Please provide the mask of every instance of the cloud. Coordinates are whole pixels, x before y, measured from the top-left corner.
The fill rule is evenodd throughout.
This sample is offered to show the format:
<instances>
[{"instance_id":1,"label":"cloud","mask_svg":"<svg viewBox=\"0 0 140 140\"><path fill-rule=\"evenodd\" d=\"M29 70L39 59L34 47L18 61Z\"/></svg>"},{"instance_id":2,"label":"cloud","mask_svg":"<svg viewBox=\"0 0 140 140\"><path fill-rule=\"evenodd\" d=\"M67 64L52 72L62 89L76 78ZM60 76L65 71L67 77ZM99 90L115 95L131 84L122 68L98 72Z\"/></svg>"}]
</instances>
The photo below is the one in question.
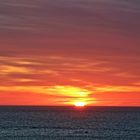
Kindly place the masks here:
<instances>
[{"instance_id":1,"label":"cloud","mask_svg":"<svg viewBox=\"0 0 140 140\"><path fill-rule=\"evenodd\" d=\"M0 86L0 97L2 92L3 94L4 92L5 96L10 93L13 94L17 93L19 94L23 93L28 96L31 94L34 94L35 97L37 95L35 94L44 95L44 98L49 98L49 102L53 102L56 101L62 104L74 104L74 102L79 101L83 101L87 103L88 104L93 102L95 100L93 99L91 100L88 96L90 93L91 92L86 89L78 87L70 86L69 86L55 85L57 86L8 86L10 87L4 86Z\"/></svg>"},{"instance_id":2,"label":"cloud","mask_svg":"<svg viewBox=\"0 0 140 140\"><path fill-rule=\"evenodd\" d=\"M0 71L2 74L16 73L31 73L31 71L29 69L22 67L8 66L1 66Z\"/></svg>"},{"instance_id":3,"label":"cloud","mask_svg":"<svg viewBox=\"0 0 140 140\"><path fill-rule=\"evenodd\" d=\"M120 65L119 63L114 64L112 59L112 61L108 60L110 59L96 58L96 56L93 60L93 58L89 59L90 58L72 57L68 57L64 55L60 55L36 56L32 55L34 56L19 56L15 57L11 56L0 56L0 62L1 64L0 69L1 81L5 81L6 78L8 80L7 84L11 83L11 85L14 85L19 83L22 84L22 82L28 84L29 82L28 80L22 80L25 79L30 79L30 83L30 84L35 85L38 83L40 85L42 82L43 86L46 82L46 87L49 83L56 85L58 81L63 82L61 83L65 85L66 83L70 85L71 84L76 86L80 85L87 86L91 83L96 84L100 83L101 84L107 84L104 82L105 83L98 82L98 80L102 81L102 77L104 77L103 81L106 81L110 83L108 84L114 84L113 81L109 80L110 78L113 79L117 79L115 84L119 84L118 83L120 80L125 78L129 83L129 85L135 81L135 83L138 79L138 75L137 75L136 71L135 74L131 71L125 69L124 66L119 67L114 65ZM2 83L6 84L6 82L1 82L2 85ZM72 79L77 79L78 81L74 80Z\"/></svg>"},{"instance_id":4,"label":"cloud","mask_svg":"<svg viewBox=\"0 0 140 140\"><path fill-rule=\"evenodd\" d=\"M15 76L18 75L18 80L19 78L23 79L27 79L26 75L30 76L30 80L32 76L33 77L42 77L44 74L44 77L52 76L55 77L59 77L59 78L64 76L67 74L71 73L88 72L100 72L109 71L113 68L108 68L104 66L101 66L107 63L99 60L95 60L94 62L91 62L87 59L75 57L71 58L68 58L64 56L49 56L31 57L32 56L24 57L13 57L1 56L0 59L1 67L0 65L0 70L1 74L0 75L9 75L9 79L13 74L14 76L13 78L17 78Z\"/></svg>"},{"instance_id":5,"label":"cloud","mask_svg":"<svg viewBox=\"0 0 140 140\"><path fill-rule=\"evenodd\" d=\"M138 99L140 91L140 90L139 86L108 86L98 85L87 87L78 87L69 85L65 85L45 86L31 86L27 85L29 86L0 86L0 96L4 95L5 93L5 96L10 93L11 95L18 94L20 94L19 95L24 93L25 96L29 96L30 98L30 94L31 94L36 97L36 94L42 96L44 96L44 100L49 98L49 102L52 102L57 101L57 103L71 105L75 103L77 101L82 101L87 103L85 104L89 104L102 105L102 103L109 104L111 105L116 104L116 105L120 102L133 103L135 100L137 104L139 100L140 99Z\"/></svg>"},{"instance_id":6,"label":"cloud","mask_svg":"<svg viewBox=\"0 0 140 140\"><path fill-rule=\"evenodd\" d=\"M79 1L69 1L71 0L65 1L58 0L50 1L51 0L45 1L43 0L30 2L26 0L22 1L17 1L19 0L13 1L8 0L0 2L1 7L0 26L2 31L6 34L10 31L22 36L22 33L27 34L33 35L42 34L57 34L57 37L60 33L67 32L76 33L81 31L87 34L90 32L102 32L102 34L105 32L110 33L114 33L119 34L118 33L126 35L134 36L138 36L138 26L140 22L139 17L139 12L140 14L139 7L137 2L127 2L117 1L117 3L114 1L91 1L87 2Z\"/></svg>"},{"instance_id":7,"label":"cloud","mask_svg":"<svg viewBox=\"0 0 140 140\"><path fill-rule=\"evenodd\" d=\"M13 92L11 91L18 92L26 92L42 94L53 95L61 95L61 96L63 95L69 97L78 97L80 98L87 97L90 92L86 89L78 87L68 86L61 86L58 85L54 86L26 86L28 87L22 86L8 86L12 88L9 89L5 86L0 86L0 91L6 91Z\"/></svg>"},{"instance_id":8,"label":"cloud","mask_svg":"<svg viewBox=\"0 0 140 140\"><path fill-rule=\"evenodd\" d=\"M109 92L113 94L113 92L125 92L123 93L132 92L140 92L140 87L136 86L113 86L109 85L111 86L103 86L97 87L93 87L93 91L96 93L109 93Z\"/></svg>"}]
</instances>

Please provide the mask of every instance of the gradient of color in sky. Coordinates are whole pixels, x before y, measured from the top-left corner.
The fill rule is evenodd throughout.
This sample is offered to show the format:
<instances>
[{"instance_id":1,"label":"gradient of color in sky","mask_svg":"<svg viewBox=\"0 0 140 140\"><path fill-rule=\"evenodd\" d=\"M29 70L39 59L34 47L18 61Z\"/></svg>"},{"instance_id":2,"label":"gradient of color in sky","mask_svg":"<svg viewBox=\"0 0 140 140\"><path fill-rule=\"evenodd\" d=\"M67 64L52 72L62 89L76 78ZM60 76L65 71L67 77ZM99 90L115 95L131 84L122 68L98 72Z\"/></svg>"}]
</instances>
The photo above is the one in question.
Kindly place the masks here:
<instances>
[{"instance_id":1,"label":"gradient of color in sky","mask_svg":"<svg viewBox=\"0 0 140 140\"><path fill-rule=\"evenodd\" d=\"M81 101L85 102L89 105L122 106L140 106L140 21L140 0L31 0L0 0L0 105L67 105L74 104L74 102Z\"/></svg>"}]
</instances>

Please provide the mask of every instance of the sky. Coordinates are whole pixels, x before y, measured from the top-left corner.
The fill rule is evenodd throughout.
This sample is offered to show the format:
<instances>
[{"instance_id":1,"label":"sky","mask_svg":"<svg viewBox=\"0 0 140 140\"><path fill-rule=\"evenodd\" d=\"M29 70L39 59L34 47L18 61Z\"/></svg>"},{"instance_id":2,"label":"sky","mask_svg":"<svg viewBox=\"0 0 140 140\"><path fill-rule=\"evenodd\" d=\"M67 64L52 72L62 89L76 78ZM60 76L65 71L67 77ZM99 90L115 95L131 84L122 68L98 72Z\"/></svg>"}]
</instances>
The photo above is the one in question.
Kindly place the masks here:
<instances>
[{"instance_id":1,"label":"sky","mask_svg":"<svg viewBox=\"0 0 140 140\"><path fill-rule=\"evenodd\" d=\"M35 0L31 1L27 0L0 0L0 105L72 105L78 102L83 102L88 105L97 106L140 106L140 27L140 1L138 0L55 0Z\"/></svg>"}]
</instances>

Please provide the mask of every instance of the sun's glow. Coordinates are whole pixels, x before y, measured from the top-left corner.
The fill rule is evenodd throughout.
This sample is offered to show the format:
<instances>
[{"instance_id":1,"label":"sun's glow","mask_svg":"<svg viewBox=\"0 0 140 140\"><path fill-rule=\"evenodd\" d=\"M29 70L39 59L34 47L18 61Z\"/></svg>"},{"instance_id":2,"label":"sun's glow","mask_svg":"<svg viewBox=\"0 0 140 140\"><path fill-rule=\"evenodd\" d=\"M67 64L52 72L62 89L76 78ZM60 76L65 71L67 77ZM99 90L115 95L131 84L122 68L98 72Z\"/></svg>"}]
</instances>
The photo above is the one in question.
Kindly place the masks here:
<instances>
[{"instance_id":1,"label":"sun's glow","mask_svg":"<svg viewBox=\"0 0 140 140\"><path fill-rule=\"evenodd\" d=\"M76 102L73 104L77 107L83 107L87 104L85 102L79 101L77 102Z\"/></svg>"}]
</instances>

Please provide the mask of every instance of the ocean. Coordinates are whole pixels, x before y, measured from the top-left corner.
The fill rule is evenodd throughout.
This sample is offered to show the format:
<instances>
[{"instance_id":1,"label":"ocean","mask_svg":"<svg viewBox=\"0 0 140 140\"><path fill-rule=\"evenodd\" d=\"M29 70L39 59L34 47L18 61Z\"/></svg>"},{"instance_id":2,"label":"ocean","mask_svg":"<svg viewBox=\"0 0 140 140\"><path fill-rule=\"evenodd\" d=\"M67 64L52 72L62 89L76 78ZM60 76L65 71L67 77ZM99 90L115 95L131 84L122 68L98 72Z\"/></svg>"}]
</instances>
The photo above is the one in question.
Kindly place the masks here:
<instances>
[{"instance_id":1,"label":"ocean","mask_svg":"<svg viewBox=\"0 0 140 140\"><path fill-rule=\"evenodd\" d=\"M2 106L0 109L0 140L99 140L105 140L140 140L140 107L86 107L82 108L70 107L60 107L26 106Z\"/></svg>"}]
</instances>

